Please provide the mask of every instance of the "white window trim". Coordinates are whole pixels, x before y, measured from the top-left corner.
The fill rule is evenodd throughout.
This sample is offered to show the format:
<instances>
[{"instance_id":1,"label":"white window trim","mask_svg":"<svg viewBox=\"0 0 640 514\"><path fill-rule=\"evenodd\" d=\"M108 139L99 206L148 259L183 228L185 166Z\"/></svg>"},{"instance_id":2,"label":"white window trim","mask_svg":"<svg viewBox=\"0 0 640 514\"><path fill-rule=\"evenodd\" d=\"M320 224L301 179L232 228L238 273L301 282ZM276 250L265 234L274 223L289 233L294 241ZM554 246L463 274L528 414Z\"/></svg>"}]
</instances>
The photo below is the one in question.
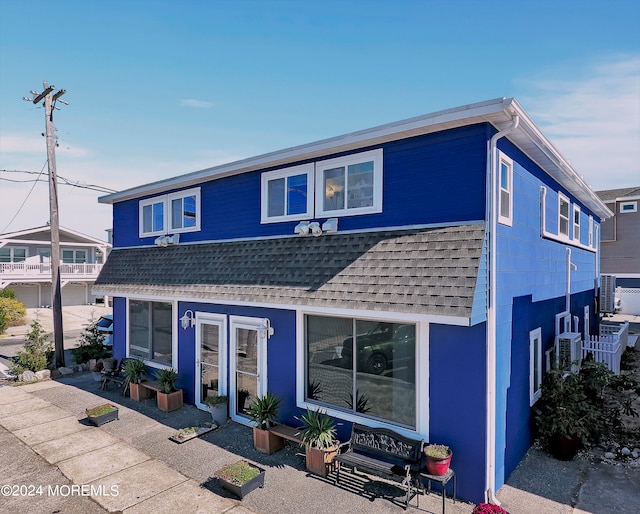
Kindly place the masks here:
<instances>
[{"instance_id":1,"label":"white window trim","mask_svg":"<svg viewBox=\"0 0 640 514\"><path fill-rule=\"evenodd\" d=\"M529 386L530 406L533 406L540 398L542 393L541 389L542 379L542 337L541 328L537 328L529 332L530 354ZM538 379L537 383L534 383L534 372L537 367ZM537 345L537 360L535 350Z\"/></svg>"},{"instance_id":2,"label":"white window trim","mask_svg":"<svg viewBox=\"0 0 640 514\"><path fill-rule=\"evenodd\" d=\"M416 426L414 430L377 419L362 417L354 413L323 406L322 410L327 412L330 416L350 422L354 422L377 428L387 428L406 436L415 438L417 435L429 441L429 414L430 410L429 393L429 366L419 365L429 361L429 323L406 318L390 318L355 312L345 312L340 314L320 309L296 310L296 406L302 409L318 409L318 404L305 402L306 378L305 315L322 315L387 321L392 322L408 322L416 324Z\"/></svg>"},{"instance_id":3,"label":"white window trim","mask_svg":"<svg viewBox=\"0 0 640 514\"><path fill-rule=\"evenodd\" d=\"M339 217L382 212L383 159L383 149L377 149L369 151L346 155L344 156L316 162L315 167L315 193L316 217ZM356 208L346 208L338 210L324 210L324 189L323 170L332 168L341 167L368 161L373 161L374 165L373 188L373 203L371 206ZM345 175L345 184L349 181Z\"/></svg>"},{"instance_id":4,"label":"white window trim","mask_svg":"<svg viewBox=\"0 0 640 514\"><path fill-rule=\"evenodd\" d=\"M580 206L574 203L572 211L572 218L571 223L572 229L571 234L574 241L580 242L581 232L581 211ZM576 213L578 216L578 221L576 224ZM577 238L576 235L576 229L577 231Z\"/></svg>"},{"instance_id":5,"label":"white window trim","mask_svg":"<svg viewBox=\"0 0 640 514\"><path fill-rule=\"evenodd\" d=\"M151 237L161 235L199 231L201 228L201 188L197 187L189 189L145 199L139 201L139 237ZM171 201L175 199L187 197L190 196L195 196L196 208L196 222L193 227L181 228L173 228L171 225ZM163 205L163 229L156 231L144 232L144 228L143 211L144 207L159 203Z\"/></svg>"},{"instance_id":6,"label":"white window trim","mask_svg":"<svg viewBox=\"0 0 640 514\"><path fill-rule=\"evenodd\" d=\"M558 218L557 222L558 228L558 236L567 240L569 240L571 231L572 223L571 215L572 213L571 207L571 203L569 198L563 194L559 192L558 195ZM568 207L568 211L566 220L567 222L567 234L561 232L561 220L565 219L561 212L561 206L563 201L567 203Z\"/></svg>"},{"instance_id":7,"label":"white window trim","mask_svg":"<svg viewBox=\"0 0 640 514\"><path fill-rule=\"evenodd\" d=\"M199 231L201 226L201 212L200 189L199 187L172 193L167 195L166 207L165 208L168 228L166 233L181 233ZM171 225L172 221L172 216L171 205L173 200L188 197L190 196L195 196L195 225L192 227L182 227L176 228Z\"/></svg>"},{"instance_id":8,"label":"white window trim","mask_svg":"<svg viewBox=\"0 0 640 514\"><path fill-rule=\"evenodd\" d=\"M13 262L21 263L26 261L26 260L29 256L28 248L26 247L15 246L10 246L8 247L2 247L4 248L8 248L9 250L9 263L15 263ZM24 250L25 254L25 261L15 261L15 250Z\"/></svg>"},{"instance_id":9,"label":"white window trim","mask_svg":"<svg viewBox=\"0 0 640 514\"><path fill-rule=\"evenodd\" d=\"M497 183L498 191L498 223L512 227L513 221L513 160L508 157L499 150L499 155L498 164L499 168L497 173L498 177L498 185ZM507 217L502 215L502 191L507 191L509 198L509 216ZM503 163L507 165L508 169L508 189L502 189L502 165Z\"/></svg>"},{"instance_id":10,"label":"white window trim","mask_svg":"<svg viewBox=\"0 0 640 514\"><path fill-rule=\"evenodd\" d=\"M593 215L592 217L590 214L588 224L589 222L588 229L588 245L589 247L593 247L595 246L594 241L594 222Z\"/></svg>"},{"instance_id":11,"label":"white window trim","mask_svg":"<svg viewBox=\"0 0 640 514\"><path fill-rule=\"evenodd\" d=\"M263 173L261 177L261 224L303 220L313 218L314 192L314 164L310 163ZM277 179L300 175L307 174L307 204L305 213L277 216L268 216L268 182ZM285 190L285 205L287 196Z\"/></svg>"},{"instance_id":12,"label":"white window trim","mask_svg":"<svg viewBox=\"0 0 640 514\"><path fill-rule=\"evenodd\" d=\"M168 369L172 368L178 371L178 328L180 324L178 317L178 301L165 300L156 298L132 297L126 297L126 356L131 358L130 349L130 321L129 317L130 307L130 301L144 301L152 303L154 302L171 303L172 307L172 361L171 365L162 363L149 359L143 359L146 366L156 369Z\"/></svg>"},{"instance_id":13,"label":"white window trim","mask_svg":"<svg viewBox=\"0 0 640 514\"><path fill-rule=\"evenodd\" d=\"M619 213L621 214L632 213L637 212L637 202L633 201L634 202L621 202L619 206ZM632 208L627 210L623 210L625 209L623 208L627 206L632 206Z\"/></svg>"}]
</instances>

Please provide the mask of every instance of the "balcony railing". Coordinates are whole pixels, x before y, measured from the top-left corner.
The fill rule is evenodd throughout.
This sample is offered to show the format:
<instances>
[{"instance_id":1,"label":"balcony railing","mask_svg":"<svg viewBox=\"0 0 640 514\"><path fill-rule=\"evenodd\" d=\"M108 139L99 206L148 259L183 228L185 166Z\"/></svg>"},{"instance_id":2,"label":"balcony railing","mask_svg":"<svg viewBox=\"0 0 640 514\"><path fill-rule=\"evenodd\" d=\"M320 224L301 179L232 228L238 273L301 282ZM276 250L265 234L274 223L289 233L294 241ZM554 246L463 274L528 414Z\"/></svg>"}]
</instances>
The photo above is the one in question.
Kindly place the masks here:
<instances>
[{"instance_id":1,"label":"balcony railing","mask_svg":"<svg viewBox=\"0 0 640 514\"><path fill-rule=\"evenodd\" d=\"M30 264L22 262L23 263L0 263L0 279L5 280L17 281L22 280L26 281L41 280L51 277L51 263L38 263ZM104 264L76 264L60 263L60 278L68 280L79 279L96 278Z\"/></svg>"}]
</instances>

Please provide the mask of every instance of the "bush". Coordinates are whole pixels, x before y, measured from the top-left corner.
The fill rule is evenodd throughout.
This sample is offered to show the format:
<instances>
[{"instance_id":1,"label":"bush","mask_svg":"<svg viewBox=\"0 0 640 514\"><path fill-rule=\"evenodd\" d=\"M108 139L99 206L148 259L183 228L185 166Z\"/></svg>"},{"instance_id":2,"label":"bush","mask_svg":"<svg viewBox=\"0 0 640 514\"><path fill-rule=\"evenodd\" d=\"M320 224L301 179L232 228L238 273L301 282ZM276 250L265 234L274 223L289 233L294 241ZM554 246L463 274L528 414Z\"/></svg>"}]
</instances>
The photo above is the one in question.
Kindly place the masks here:
<instances>
[{"instance_id":1,"label":"bush","mask_svg":"<svg viewBox=\"0 0 640 514\"><path fill-rule=\"evenodd\" d=\"M1 290L0 291L0 298L3 298L16 299L16 294L14 290L9 288L5 288Z\"/></svg>"},{"instance_id":2,"label":"bush","mask_svg":"<svg viewBox=\"0 0 640 514\"><path fill-rule=\"evenodd\" d=\"M37 319L32 322L30 332L26 335L27 341L24 346L24 350L20 350L9 368L14 375L18 375L28 370L35 372L46 369L51 362L53 357L53 345L47 342L52 334L44 331L42 326Z\"/></svg>"},{"instance_id":3,"label":"bush","mask_svg":"<svg viewBox=\"0 0 640 514\"><path fill-rule=\"evenodd\" d=\"M96 327L94 320L92 320L90 326L84 330L80 337L80 344L77 348L70 349L76 363L80 364L85 363L92 359L99 359L104 358L110 355L110 352L105 348L103 343L105 338L103 333Z\"/></svg>"},{"instance_id":4,"label":"bush","mask_svg":"<svg viewBox=\"0 0 640 514\"><path fill-rule=\"evenodd\" d=\"M7 316L4 310L0 309L0 334L4 332L8 326L8 321Z\"/></svg>"},{"instance_id":5,"label":"bush","mask_svg":"<svg viewBox=\"0 0 640 514\"><path fill-rule=\"evenodd\" d=\"M13 326L21 324L21 320L26 316L26 308L24 304L15 299L4 297L0 297L0 310L5 314L8 326Z\"/></svg>"}]
</instances>

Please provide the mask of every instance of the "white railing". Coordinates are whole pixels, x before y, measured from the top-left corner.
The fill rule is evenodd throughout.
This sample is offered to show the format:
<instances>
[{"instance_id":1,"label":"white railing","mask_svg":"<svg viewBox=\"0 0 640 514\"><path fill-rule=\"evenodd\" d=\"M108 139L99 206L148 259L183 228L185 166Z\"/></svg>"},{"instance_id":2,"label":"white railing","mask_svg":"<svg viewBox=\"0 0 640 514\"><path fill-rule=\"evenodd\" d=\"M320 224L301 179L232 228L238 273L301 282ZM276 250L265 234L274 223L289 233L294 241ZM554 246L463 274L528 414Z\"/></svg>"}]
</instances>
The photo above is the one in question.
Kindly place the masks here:
<instances>
[{"instance_id":1,"label":"white railing","mask_svg":"<svg viewBox=\"0 0 640 514\"><path fill-rule=\"evenodd\" d=\"M629 322L622 324L600 324L599 336L590 336L582 343L582 357L585 358L589 352L591 353L595 361L605 363L609 369L616 374L620 374L620 363L622 354L625 350L628 344Z\"/></svg>"},{"instance_id":2,"label":"white railing","mask_svg":"<svg viewBox=\"0 0 640 514\"><path fill-rule=\"evenodd\" d=\"M0 263L0 277L13 280L23 279L27 280L46 276L51 277L51 263L35 263L33 264L21 262L23 263ZM62 278L70 279L84 277L97 277L103 265L101 264L68 264L64 263L60 265L60 273Z\"/></svg>"}]
</instances>

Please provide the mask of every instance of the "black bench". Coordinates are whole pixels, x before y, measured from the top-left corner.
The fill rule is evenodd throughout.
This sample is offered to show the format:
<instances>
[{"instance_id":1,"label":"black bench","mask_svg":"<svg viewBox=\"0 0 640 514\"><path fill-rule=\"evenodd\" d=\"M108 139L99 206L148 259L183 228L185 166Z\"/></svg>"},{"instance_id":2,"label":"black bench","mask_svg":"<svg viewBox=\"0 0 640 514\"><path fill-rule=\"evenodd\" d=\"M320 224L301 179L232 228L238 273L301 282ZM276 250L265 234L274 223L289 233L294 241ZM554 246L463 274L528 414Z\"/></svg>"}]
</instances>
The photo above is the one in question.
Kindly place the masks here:
<instances>
[{"instance_id":1,"label":"black bench","mask_svg":"<svg viewBox=\"0 0 640 514\"><path fill-rule=\"evenodd\" d=\"M336 484L340 479L340 470L343 465L351 468L352 472L359 471L400 483L406 492L405 511L411 499L419 493L419 479L424 441L411 439L384 428L372 428L354 424L349 442L340 445L338 454L333 461L337 463Z\"/></svg>"}]
</instances>

